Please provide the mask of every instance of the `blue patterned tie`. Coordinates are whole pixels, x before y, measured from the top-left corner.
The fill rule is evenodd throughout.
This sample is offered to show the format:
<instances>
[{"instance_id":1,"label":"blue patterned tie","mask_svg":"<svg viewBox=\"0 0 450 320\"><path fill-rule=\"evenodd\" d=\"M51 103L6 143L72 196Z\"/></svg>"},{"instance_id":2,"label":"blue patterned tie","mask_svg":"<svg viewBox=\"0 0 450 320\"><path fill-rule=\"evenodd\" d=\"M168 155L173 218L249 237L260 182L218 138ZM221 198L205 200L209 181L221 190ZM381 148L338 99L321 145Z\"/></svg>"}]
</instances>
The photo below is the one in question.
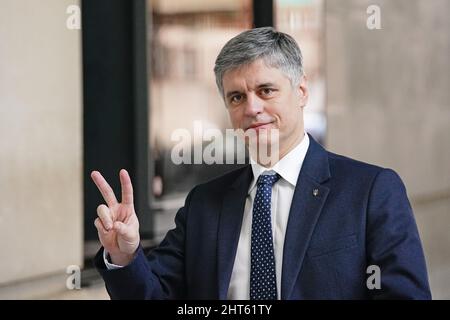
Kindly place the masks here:
<instances>
[{"instance_id":1,"label":"blue patterned tie","mask_svg":"<svg viewBox=\"0 0 450 320\"><path fill-rule=\"evenodd\" d=\"M275 260L274 254L271 217L271 201L272 185L281 177L277 174L272 175L260 175L258 179L256 196L253 205L252 227L251 240L251 262L250 285L250 300L276 300L277 296Z\"/></svg>"}]
</instances>

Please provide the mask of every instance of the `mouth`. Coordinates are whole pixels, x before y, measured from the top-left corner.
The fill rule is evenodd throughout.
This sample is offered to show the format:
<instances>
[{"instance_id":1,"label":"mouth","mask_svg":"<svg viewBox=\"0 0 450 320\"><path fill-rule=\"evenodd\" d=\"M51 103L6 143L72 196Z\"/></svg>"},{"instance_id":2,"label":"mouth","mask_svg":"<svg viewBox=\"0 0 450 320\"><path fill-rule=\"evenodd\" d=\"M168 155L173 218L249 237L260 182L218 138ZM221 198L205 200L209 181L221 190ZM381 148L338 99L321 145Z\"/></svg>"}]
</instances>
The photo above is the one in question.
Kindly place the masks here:
<instances>
[{"instance_id":1,"label":"mouth","mask_svg":"<svg viewBox=\"0 0 450 320\"><path fill-rule=\"evenodd\" d=\"M272 120L272 122L262 123L255 123L249 126L244 130L246 131L252 129L258 131L262 129L266 129L270 128L270 127L273 122Z\"/></svg>"}]
</instances>

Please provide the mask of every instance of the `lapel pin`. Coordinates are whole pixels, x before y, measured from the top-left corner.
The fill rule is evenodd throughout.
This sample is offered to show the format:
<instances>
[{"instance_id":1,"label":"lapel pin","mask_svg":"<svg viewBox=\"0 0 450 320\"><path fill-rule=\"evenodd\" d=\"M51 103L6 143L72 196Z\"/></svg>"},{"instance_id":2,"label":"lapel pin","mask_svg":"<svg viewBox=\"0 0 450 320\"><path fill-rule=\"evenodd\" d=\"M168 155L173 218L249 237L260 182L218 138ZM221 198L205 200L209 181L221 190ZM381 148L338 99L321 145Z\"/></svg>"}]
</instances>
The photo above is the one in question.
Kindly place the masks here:
<instances>
[{"instance_id":1,"label":"lapel pin","mask_svg":"<svg viewBox=\"0 0 450 320\"><path fill-rule=\"evenodd\" d=\"M318 196L319 192L319 190L318 189L314 189L313 192L313 196L316 196L314 197Z\"/></svg>"}]
</instances>

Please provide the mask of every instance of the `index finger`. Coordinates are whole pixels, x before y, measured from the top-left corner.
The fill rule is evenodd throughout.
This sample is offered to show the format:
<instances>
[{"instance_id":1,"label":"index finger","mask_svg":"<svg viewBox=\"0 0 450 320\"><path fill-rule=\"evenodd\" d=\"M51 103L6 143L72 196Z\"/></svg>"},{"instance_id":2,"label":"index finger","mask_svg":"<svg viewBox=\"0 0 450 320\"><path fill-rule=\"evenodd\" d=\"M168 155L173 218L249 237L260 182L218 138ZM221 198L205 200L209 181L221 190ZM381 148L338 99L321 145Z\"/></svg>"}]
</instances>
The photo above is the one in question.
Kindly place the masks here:
<instances>
[{"instance_id":1,"label":"index finger","mask_svg":"<svg viewBox=\"0 0 450 320\"><path fill-rule=\"evenodd\" d=\"M113 206L113 205L117 204L117 200L111 187L110 186L101 174L97 171L93 171L91 174L91 177L102 195L108 206L109 207Z\"/></svg>"},{"instance_id":2,"label":"index finger","mask_svg":"<svg viewBox=\"0 0 450 320\"><path fill-rule=\"evenodd\" d=\"M120 175L120 179L122 192L122 203L127 204L133 204L133 189L132 185L131 180L128 173L125 169L122 169L119 174Z\"/></svg>"}]
</instances>

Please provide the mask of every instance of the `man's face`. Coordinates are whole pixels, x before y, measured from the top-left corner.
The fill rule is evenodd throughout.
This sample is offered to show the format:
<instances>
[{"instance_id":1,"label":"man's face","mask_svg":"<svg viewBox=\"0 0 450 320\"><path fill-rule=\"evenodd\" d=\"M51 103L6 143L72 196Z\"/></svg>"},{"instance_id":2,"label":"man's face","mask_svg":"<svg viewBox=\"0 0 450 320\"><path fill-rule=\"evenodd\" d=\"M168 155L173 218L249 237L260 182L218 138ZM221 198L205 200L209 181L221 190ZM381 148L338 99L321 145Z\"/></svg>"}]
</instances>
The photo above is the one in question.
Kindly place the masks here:
<instances>
[{"instance_id":1,"label":"man's face","mask_svg":"<svg viewBox=\"0 0 450 320\"><path fill-rule=\"evenodd\" d=\"M299 85L293 87L289 79L281 70L267 66L261 58L249 64L225 72L223 78L224 98L230 117L233 129L242 129L247 134L249 130L255 130L258 137L265 130L279 129L279 157L281 158L293 148L302 139L304 130L303 119L303 107L307 104L308 94L305 77L303 77Z\"/></svg>"}]
</instances>

